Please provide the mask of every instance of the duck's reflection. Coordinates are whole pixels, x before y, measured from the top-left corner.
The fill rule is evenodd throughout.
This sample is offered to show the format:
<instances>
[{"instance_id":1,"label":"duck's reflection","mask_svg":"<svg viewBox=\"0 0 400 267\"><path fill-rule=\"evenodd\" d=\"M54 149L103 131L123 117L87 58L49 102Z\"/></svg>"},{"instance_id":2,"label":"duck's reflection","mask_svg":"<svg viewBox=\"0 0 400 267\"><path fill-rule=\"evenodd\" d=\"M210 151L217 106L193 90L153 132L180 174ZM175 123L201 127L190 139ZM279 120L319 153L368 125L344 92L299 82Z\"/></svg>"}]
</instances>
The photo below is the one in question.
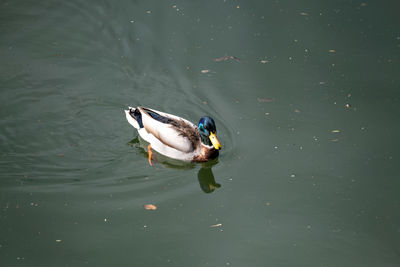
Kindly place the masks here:
<instances>
[{"instance_id":1,"label":"duck's reflection","mask_svg":"<svg viewBox=\"0 0 400 267\"><path fill-rule=\"evenodd\" d=\"M204 163L201 163L201 167L198 172L198 179L200 186L201 190L206 193L212 193L216 188L220 188L222 185L216 182L212 171L212 167L218 163L218 158ZM195 163L181 161L169 158L162 155L153 151L151 159L152 163L159 163L166 167L170 168L179 169L192 169L199 165ZM127 144L134 146L138 148L143 157L148 158L148 143L139 136L132 140Z\"/></svg>"},{"instance_id":2,"label":"duck's reflection","mask_svg":"<svg viewBox=\"0 0 400 267\"><path fill-rule=\"evenodd\" d=\"M216 183L212 170L212 166L216 165L218 162L218 158L211 161L202 164L202 166L198 172L198 179L200 186L201 189L206 193L210 193L214 191L217 187L218 188L222 186L218 183Z\"/></svg>"}]
</instances>

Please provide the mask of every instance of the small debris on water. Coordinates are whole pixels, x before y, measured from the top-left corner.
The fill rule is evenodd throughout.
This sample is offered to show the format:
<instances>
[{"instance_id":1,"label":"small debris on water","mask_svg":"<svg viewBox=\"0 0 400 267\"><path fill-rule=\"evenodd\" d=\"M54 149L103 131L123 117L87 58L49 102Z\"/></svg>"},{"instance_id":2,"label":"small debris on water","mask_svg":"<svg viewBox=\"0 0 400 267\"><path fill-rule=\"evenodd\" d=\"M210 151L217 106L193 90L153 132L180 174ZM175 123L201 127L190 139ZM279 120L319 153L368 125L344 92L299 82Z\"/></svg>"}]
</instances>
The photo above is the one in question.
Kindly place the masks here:
<instances>
[{"instance_id":1,"label":"small debris on water","mask_svg":"<svg viewBox=\"0 0 400 267\"><path fill-rule=\"evenodd\" d=\"M204 73L208 73L211 71L208 69L203 69L205 70L201 70L201 73L206 74Z\"/></svg>"},{"instance_id":2,"label":"small debris on water","mask_svg":"<svg viewBox=\"0 0 400 267\"><path fill-rule=\"evenodd\" d=\"M335 53L337 51L335 49L334 49L327 50L331 53Z\"/></svg>"},{"instance_id":3,"label":"small debris on water","mask_svg":"<svg viewBox=\"0 0 400 267\"><path fill-rule=\"evenodd\" d=\"M258 97L257 100L259 103L273 102L275 99L271 97L262 98Z\"/></svg>"},{"instance_id":4,"label":"small debris on water","mask_svg":"<svg viewBox=\"0 0 400 267\"><path fill-rule=\"evenodd\" d=\"M341 131L339 130L333 130L330 132L335 133L339 133Z\"/></svg>"},{"instance_id":5,"label":"small debris on water","mask_svg":"<svg viewBox=\"0 0 400 267\"><path fill-rule=\"evenodd\" d=\"M222 56L224 57L219 57L214 59L215 63L216 62L226 61L230 59L237 61L240 61L240 58L233 56Z\"/></svg>"},{"instance_id":6,"label":"small debris on water","mask_svg":"<svg viewBox=\"0 0 400 267\"><path fill-rule=\"evenodd\" d=\"M212 228L216 227L220 227L223 225L220 223L212 225L208 226Z\"/></svg>"},{"instance_id":7,"label":"small debris on water","mask_svg":"<svg viewBox=\"0 0 400 267\"><path fill-rule=\"evenodd\" d=\"M156 210L157 208L158 207L152 204L145 204L144 207L146 210Z\"/></svg>"},{"instance_id":8,"label":"small debris on water","mask_svg":"<svg viewBox=\"0 0 400 267\"><path fill-rule=\"evenodd\" d=\"M54 241L58 242L56 243L59 243L63 240L58 239Z\"/></svg>"}]
</instances>

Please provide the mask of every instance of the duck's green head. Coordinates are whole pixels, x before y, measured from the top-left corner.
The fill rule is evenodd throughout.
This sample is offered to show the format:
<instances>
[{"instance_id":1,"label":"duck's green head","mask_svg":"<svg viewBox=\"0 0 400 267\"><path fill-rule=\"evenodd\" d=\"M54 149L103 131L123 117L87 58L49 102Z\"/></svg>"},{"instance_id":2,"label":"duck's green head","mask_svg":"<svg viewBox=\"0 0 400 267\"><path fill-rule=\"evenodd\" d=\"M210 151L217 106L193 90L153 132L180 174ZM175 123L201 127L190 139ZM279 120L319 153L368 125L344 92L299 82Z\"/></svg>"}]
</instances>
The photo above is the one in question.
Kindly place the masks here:
<instances>
[{"instance_id":1,"label":"duck's green head","mask_svg":"<svg viewBox=\"0 0 400 267\"><path fill-rule=\"evenodd\" d=\"M212 145L215 149L219 150L221 149L221 145L216 135L216 128L214 120L211 117L205 116L200 119L198 126L198 129L203 143L210 146Z\"/></svg>"}]
</instances>

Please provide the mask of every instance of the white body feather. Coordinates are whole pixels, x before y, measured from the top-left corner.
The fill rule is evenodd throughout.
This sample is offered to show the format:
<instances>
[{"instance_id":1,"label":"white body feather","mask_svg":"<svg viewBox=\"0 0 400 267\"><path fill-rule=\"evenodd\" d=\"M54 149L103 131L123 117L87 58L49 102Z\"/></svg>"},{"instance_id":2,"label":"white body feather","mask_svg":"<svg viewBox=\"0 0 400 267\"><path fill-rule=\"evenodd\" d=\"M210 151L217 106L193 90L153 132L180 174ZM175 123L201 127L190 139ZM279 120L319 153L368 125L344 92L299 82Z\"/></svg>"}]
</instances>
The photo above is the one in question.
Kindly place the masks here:
<instances>
[{"instance_id":1,"label":"white body feather","mask_svg":"<svg viewBox=\"0 0 400 267\"><path fill-rule=\"evenodd\" d=\"M140 107L138 108L142 115L142 121L144 128L140 128L138 123L130 114L130 110L125 110L127 120L133 127L137 129L140 136L151 145L152 148L163 155L180 160L191 161L195 155L199 153L199 148L192 148L192 145L188 138L184 137L169 124L158 121L154 119L149 115ZM155 109L149 109L163 116L176 120L182 120L195 129L197 127L189 121L174 115L154 110Z\"/></svg>"}]
</instances>

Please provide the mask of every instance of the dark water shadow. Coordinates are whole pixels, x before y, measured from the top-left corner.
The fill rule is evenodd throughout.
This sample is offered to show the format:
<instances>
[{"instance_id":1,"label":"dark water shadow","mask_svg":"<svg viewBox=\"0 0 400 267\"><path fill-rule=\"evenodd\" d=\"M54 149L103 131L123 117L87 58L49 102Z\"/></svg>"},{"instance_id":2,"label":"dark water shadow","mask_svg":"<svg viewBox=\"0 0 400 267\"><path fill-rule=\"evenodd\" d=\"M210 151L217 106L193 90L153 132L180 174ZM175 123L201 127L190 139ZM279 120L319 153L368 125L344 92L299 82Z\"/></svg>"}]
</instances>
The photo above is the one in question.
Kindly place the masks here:
<instances>
[{"instance_id":1,"label":"dark water shadow","mask_svg":"<svg viewBox=\"0 0 400 267\"><path fill-rule=\"evenodd\" d=\"M212 193L216 188L220 188L222 184L216 183L214 175L212 171L212 167L217 164L218 164L218 158L215 159L202 164L202 166L198 172L198 180L201 188L203 192L208 193Z\"/></svg>"},{"instance_id":2,"label":"dark water shadow","mask_svg":"<svg viewBox=\"0 0 400 267\"><path fill-rule=\"evenodd\" d=\"M160 154L153 150L152 151L152 156L151 158L152 164L161 164L165 167L175 169L180 169L184 170L193 169L200 165L201 165L197 175L199 184L201 189L204 193L212 193L216 188L220 188L221 184L217 183L213 174L212 169L213 166L218 164L218 158L209 161L204 163L196 163L188 162L172 159ZM148 160L148 143L138 136L129 142L128 141L128 145L136 147L141 155Z\"/></svg>"}]
</instances>

